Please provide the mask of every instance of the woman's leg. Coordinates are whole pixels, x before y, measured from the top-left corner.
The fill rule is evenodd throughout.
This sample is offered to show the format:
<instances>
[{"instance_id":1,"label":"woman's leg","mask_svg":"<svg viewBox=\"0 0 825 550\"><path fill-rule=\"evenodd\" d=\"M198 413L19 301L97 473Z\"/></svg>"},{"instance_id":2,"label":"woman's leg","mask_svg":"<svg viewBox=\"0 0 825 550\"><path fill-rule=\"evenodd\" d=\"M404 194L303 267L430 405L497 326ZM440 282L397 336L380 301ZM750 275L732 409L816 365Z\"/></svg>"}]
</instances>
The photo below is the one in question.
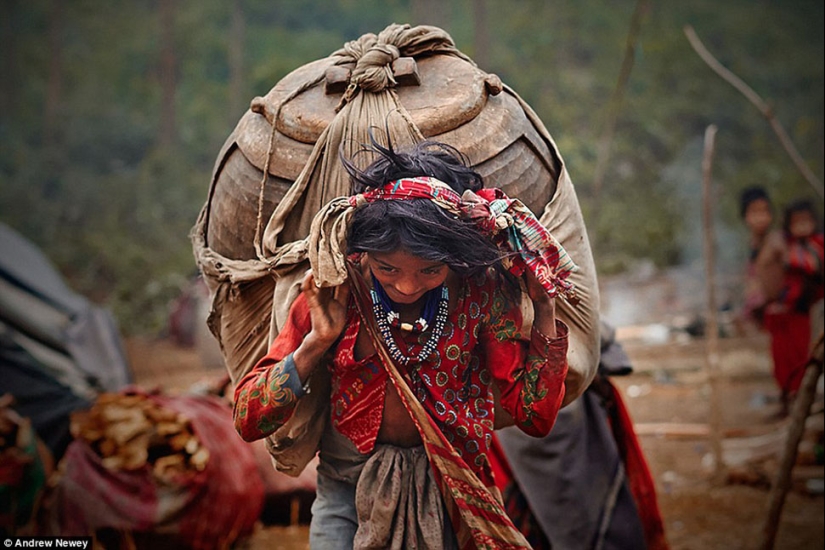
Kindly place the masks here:
<instances>
[{"instance_id":1,"label":"woman's leg","mask_svg":"<svg viewBox=\"0 0 825 550\"><path fill-rule=\"evenodd\" d=\"M312 506L312 518L310 526L310 546L312 550L351 550L358 525L355 503L355 485L334 479L319 471L317 478L316 498Z\"/></svg>"}]
</instances>

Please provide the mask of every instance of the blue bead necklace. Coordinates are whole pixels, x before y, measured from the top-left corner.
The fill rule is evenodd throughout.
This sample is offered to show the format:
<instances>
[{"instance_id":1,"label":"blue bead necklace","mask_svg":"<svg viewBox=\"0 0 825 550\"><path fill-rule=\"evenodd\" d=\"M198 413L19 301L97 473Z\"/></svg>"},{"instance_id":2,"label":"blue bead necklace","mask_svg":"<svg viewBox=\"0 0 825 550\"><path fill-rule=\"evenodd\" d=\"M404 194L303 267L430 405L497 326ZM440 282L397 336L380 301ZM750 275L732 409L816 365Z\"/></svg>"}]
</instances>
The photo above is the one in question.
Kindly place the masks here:
<instances>
[{"instance_id":1,"label":"blue bead necklace","mask_svg":"<svg viewBox=\"0 0 825 550\"><path fill-rule=\"evenodd\" d=\"M412 325L400 322L400 314L394 310L394 305L389 298L378 280L372 275L373 287L370 291L373 304L373 310L379 330L393 359L400 364L406 366L414 359L422 363L435 349L446 325L449 305L449 292L447 286L443 284L438 288L428 291L421 317ZM433 332L416 357L410 357L403 354L399 348L392 334L390 327L394 326L403 330L420 333L428 329L433 322L434 318Z\"/></svg>"},{"instance_id":2,"label":"blue bead necklace","mask_svg":"<svg viewBox=\"0 0 825 550\"><path fill-rule=\"evenodd\" d=\"M427 292L425 296L425 303L421 311L421 316L412 324L400 322L400 315L396 310L397 306L389 297L383 287L374 275L371 274L373 286L373 291L386 314L385 315L387 322L392 326L409 332L420 333L428 329L433 321L443 295L443 291L446 287L442 285Z\"/></svg>"}]
</instances>

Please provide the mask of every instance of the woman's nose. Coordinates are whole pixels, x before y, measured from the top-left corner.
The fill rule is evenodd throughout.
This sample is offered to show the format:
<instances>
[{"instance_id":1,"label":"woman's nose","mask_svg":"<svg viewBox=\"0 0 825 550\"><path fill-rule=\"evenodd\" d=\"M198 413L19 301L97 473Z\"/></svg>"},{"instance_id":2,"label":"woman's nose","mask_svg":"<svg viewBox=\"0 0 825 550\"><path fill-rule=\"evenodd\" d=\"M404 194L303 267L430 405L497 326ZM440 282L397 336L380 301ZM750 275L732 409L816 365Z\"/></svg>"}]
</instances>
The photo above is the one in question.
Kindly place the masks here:
<instances>
[{"instance_id":1,"label":"woman's nose","mask_svg":"<svg viewBox=\"0 0 825 550\"><path fill-rule=\"evenodd\" d=\"M395 286L397 291L402 294L409 296L415 295L419 291L420 287L417 280L413 277L405 277L397 281Z\"/></svg>"}]
</instances>

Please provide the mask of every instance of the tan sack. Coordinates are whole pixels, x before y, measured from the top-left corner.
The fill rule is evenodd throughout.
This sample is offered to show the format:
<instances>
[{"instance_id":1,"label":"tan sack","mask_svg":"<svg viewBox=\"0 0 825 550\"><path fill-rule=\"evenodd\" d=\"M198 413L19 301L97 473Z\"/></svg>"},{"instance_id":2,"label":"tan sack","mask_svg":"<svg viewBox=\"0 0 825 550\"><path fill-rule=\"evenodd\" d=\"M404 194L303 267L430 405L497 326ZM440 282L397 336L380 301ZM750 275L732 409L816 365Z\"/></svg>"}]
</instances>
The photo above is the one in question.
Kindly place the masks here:
<instances>
[{"instance_id":1,"label":"tan sack","mask_svg":"<svg viewBox=\"0 0 825 550\"><path fill-rule=\"evenodd\" d=\"M389 25L380 35L366 34L325 58L306 64L283 78L265 97L255 99L221 149L215 165L207 201L191 234L195 255L212 295L209 327L220 343L233 383L250 370L267 349L283 322L308 265L306 239L315 213L331 199L351 194L348 177L339 160L339 151L350 157L368 141L371 127L379 141L387 130L396 149L426 138L448 143L463 152L488 187L501 187L508 195L520 198L556 236L580 268L572 277L582 301L574 308L559 300L559 312L571 329L566 403L581 394L595 373L598 360L598 288L591 250L575 191L555 143L533 110L496 76L480 70L473 61L456 49L448 33L430 26ZM318 410L328 402L328 376L313 376L312 400L302 400L291 421L267 442L281 470L297 475L314 453L326 414Z\"/></svg>"}]
</instances>

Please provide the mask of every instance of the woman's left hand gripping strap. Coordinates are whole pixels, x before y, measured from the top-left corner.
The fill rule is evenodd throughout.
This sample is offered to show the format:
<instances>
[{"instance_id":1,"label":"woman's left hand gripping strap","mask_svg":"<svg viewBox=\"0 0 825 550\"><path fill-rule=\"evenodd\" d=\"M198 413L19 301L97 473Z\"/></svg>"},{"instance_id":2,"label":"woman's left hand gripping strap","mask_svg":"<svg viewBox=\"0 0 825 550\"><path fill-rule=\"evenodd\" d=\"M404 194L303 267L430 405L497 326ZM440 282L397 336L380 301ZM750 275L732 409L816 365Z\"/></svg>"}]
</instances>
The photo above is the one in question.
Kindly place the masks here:
<instances>
[{"instance_id":1,"label":"woman's left hand gripping strap","mask_svg":"<svg viewBox=\"0 0 825 550\"><path fill-rule=\"evenodd\" d=\"M569 275L579 269L563 247L520 200L507 197L500 189L487 188L474 193L466 190L462 198L462 210L464 215L474 220L485 230L500 237L499 244L515 254L504 264L513 275L520 276L526 269L530 269L540 283L551 297L561 296L573 306L579 303L574 284L568 280Z\"/></svg>"}]
</instances>

